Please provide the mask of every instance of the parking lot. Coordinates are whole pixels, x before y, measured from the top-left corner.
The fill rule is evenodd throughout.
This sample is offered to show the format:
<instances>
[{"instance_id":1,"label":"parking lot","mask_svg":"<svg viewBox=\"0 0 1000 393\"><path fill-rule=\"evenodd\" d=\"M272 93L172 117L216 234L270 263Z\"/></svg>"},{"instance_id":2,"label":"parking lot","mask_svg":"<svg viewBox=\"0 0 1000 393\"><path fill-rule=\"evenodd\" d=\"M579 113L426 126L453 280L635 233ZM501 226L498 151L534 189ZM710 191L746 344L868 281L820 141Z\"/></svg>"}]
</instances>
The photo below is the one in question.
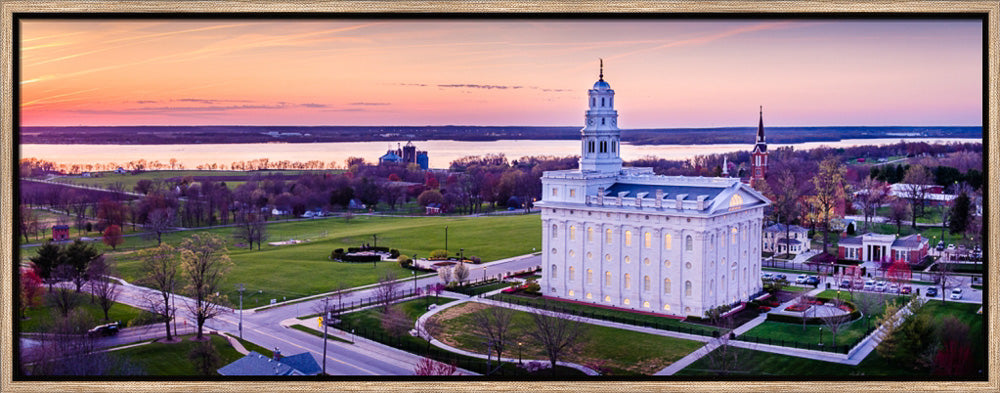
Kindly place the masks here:
<instances>
[{"instance_id":1,"label":"parking lot","mask_svg":"<svg viewBox=\"0 0 1000 393\"><path fill-rule=\"evenodd\" d=\"M904 294L908 286L911 293L915 293L926 299L933 299L942 300L942 295L940 285L934 285L907 283L899 285L883 280L865 278L855 281L852 286L854 292L866 292ZM770 270L765 267L762 271L762 279L783 275L790 285L809 288L813 288L812 282L816 283L815 287L819 288L848 291L852 290L839 277L822 277L814 275L796 274ZM947 286L943 294L946 301L956 301L966 303L975 303L982 304L983 291L971 288L971 279L966 276L955 276L953 285ZM956 288L961 290L961 299L951 298L952 292ZM932 288L933 296L928 294L928 290Z\"/></svg>"}]
</instances>

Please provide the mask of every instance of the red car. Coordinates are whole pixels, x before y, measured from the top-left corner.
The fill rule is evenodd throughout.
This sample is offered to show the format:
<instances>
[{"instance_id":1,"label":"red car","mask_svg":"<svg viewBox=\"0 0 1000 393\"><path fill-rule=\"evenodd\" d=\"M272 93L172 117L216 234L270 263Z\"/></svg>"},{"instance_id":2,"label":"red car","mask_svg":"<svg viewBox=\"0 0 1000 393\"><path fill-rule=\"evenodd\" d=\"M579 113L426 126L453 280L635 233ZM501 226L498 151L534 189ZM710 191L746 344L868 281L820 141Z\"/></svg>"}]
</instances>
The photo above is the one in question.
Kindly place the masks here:
<instances>
[{"instance_id":1,"label":"red car","mask_svg":"<svg viewBox=\"0 0 1000 393\"><path fill-rule=\"evenodd\" d=\"M901 287L900 292L902 294L910 294L912 290L912 287L908 285L905 285Z\"/></svg>"}]
</instances>

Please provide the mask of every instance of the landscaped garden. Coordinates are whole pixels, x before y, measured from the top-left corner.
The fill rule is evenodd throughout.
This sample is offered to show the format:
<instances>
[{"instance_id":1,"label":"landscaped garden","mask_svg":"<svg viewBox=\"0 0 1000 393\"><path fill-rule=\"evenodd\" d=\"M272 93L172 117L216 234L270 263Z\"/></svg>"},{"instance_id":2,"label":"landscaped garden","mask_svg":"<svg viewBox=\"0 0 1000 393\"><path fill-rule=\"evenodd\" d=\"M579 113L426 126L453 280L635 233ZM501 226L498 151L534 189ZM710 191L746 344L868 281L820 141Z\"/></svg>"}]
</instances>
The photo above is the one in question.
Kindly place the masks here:
<instances>
[{"instance_id":1,"label":"landscaped garden","mask_svg":"<svg viewBox=\"0 0 1000 393\"><path fill-rule=\"evenodd\" d=\"M384 328L382 321L382 311L378 308L373 308L342 315L340 323L334 325L339 329L397 348L447 364L453 364L457 367L482 374L486 373L487 360L456 354L432 345L426 340L409 335L408 333L394 334ZM443 297L437 298L425 297L395 304L406 318L405 322L412 328L417 318L425 312L429 304L443 304L455 300ZM532 374L514 364L504 363L499 373L506 376L528 376ZM583 375L579 370L566 367L557 367L556 376L579 376ZM548 376L550 371L545 370L543 375ZM494 359L493 366L497 366Z\"/></svg>"},{"instance_id":2,"label":"landscaped garden","mask_svg":"<svg viewBox=\"0 0 1000 393\"><path fill-rule=\"evenodd\" d=\"M578 346L562 360L585 365L600 365L606 375L651 375L704 345L700 342L594 325L586 325L586 332L578 341ZM444 328L436 338L449 345L473 352L485 354L484 335L476 323L473 315L493 306L470 302L451 308L433 316L439 319ZM527 335L528 330L536 329L531 315L527 312L513 311L509 333L510 338L503 357L519 357L535 359L547 359L543 346ZM511 345L514 343L523 343L523 345Z\"/></svg>"}]
</instances>

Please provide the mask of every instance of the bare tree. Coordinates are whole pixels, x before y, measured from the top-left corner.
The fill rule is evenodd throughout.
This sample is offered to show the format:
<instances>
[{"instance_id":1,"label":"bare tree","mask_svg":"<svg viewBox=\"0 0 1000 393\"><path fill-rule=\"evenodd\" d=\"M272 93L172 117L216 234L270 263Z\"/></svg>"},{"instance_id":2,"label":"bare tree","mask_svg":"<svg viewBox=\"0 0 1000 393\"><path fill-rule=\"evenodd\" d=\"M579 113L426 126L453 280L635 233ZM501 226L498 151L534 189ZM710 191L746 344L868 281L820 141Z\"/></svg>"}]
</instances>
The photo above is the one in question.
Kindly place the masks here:
<instances>
[{"instance_id":1,"label":"bare tree","mask_svg":"<svg viewBox=\"0 0 1000 393\"><path fill-rule=\"evenodd\" d=\"M110 277L117 274L117 266L114 260L105 256L101 256L94 260L88 267L89 288L91 293L97 297L98 303L104 314L104 321L108 321L109 317L108 312L117 299L120 292L120 288L116 281Z\"/></svg>"},{"instance_id":2,"label":"bare tree","mask_svg":"<svg viewBox=\"0 0 1000 393\"><path fill-rule=\"evenodd\" d=\"M63 285L50 286L49 291L45 294L49 305L55 308L60 314L64 318L68 316L70 311L76 307L79 303L79 297L75 294L71 288L68 288ZM59 264L54 270L52 274L55 281L61 281L71 279L75 274L75 269L71 266L67 264Z\"/></svg>"},{"instance_id":3,"label":"bare tree","mask_svg":"<svg viewBox=\"0 0 1000 393\"><path fill-rule=\"evenodd\" d=\"M394 337L399 337L406 333L411 325L410 320L403 310L397 305L391 305L380 314L380 320L382 328L390 335Z\"/></svg>"},{"instance_id":4,"label":"bare tree","mask_svg":"<svg viewBox=\"0 0 1000 393\"><path fill-rule=\"evenodd\" d=\"M502 357L509 335L514 310L505 307L491 306L472 314L473 322L486 337L492 345L492 349L496 351L498 362Z\"/></svg>"},{"instance_id":5,"label":"bare tree","mask_svg":"<svg viewBox=\"0 0 1000 393\"><path fill-rule=\"evenodd\" d=\"M902 222L909 218L909 213L905 202L899 199L897 199L890 204L889 220L897 226L897 235L900 234Z\"/></svg>"},{"instance_id":6,"label":"bare tree","mask_svg":"<svg viewBox=\"0 0 1000 393\"><path fill-rule=\"evenodd\" d=\"M171 296L176 288L178 281L178 275L179 261L176 250L168 244L162 244L158 247L145 249L138 252L138 257L142 264L144 275L139 281L157 291L158 295L147 298L147 304L150 311L163 317L165 324L168 341L172 340L170 325L176 307L171 300Z\"/></svg>"},{"instance_id":7,"label":"bare tree","mask_svg":"<svg viewBox=\"0 0 1000 393\"><path fill-rule=\"evenodd\" d=\"M162 242L162 234L176 223L175 210L168 208L160 208L152 211L148 214L145 227L151 237L155 236L158 247Z\"/></svg>"},{"instance_id":8,"label":"bare tree","mask_svg":"<svg viewBox=\"0 0 1000 393\"><path fill-rule=\"evenodd\" d=\"M870 327L872 314L880 308L885 302L885 298L870 292L859 292L857 297L855 299L855 305L862 314L862 317L866 319L866 332Z\"/></svg>"},{"instance_id":9,"label":"bare tree","mask_svg":"<svg viewBox=\"0 0 1000 393\"><path fill-rule=\"evenodd\" d=\"M442 281L444 285L449 284L452 280L452 269L448 267L443 266L438 269L437 274L438 272L438 276Z\"/></svg>"},{"instance_id":10,"label":"bare tree","mask_svg":"<svg viewBox=\"0 0 1000 393\"><path fill-rule=\"evenodd\" d=\"M870 218L874 217L878 208L888 200L889 196L888 184L870 177L865 177L859 185L859 189L855 195L855 200L860 206L864 216L865 232L869 227Z\"/></svg>"},{"instance_id":11,"label":"bare tree","mask_svg":"<svg viewBox=\"0 0 1000 393\"><path fill-rule=\"evenodd\" d=\"M953 273L954 267L957 265L953 263L943 263L939 260L935 266L936 270L935 275L935 279L940 286L940 294L942 302L946 302L948 297L946 291L946 287L955 285L956 278Z\"/></svg>"},{"instance_id":12,"label":"bare tree","mask_svg":"<svg viewBox=\"0 0 1000 393\"><path fill-rule=\"evenodd\" d=\"M182 271L187 281L186 290L193 301L188 303L188 309L195 318L197 326L197 340L203 340L203 328L205 321L225 312L226 308L221 304L226 301L224 295L220 295L218 291L223 277L228 271L232 264L223 240L220 236L198 233L183 240L180 246L180 255Z\"/></svg>"},{"instance_id":13,"label":"bare tree","mask_svg":"<svg viewBox=\"0 0 1000 393\"><path fill-rule=\"evenodd\" d=\"M904 176L902 189L904 197L909 200L911 211L912 223L912 228L917 229L916 221L918 217L924 217L924 207L926 203L929 185L933 184L933 176L927 168L921 165L911 165Z\"/></svg>"},{"instance_id":14,"label":"bare tree","mask_svg":"<svg viewBox=\"0 0 1000 393\"><path fill-rule=\"evenodd\" d=\"M829 156L820 163L818 171L813 179L816 191L813 202L822 216L823 228L823 252L827 253L830 214L837 202L844 198L845 184L844 177L846 169L836 155Z\"/></svg>"},{"instance_id":15,"label":"bare tree","mask_svg":"<svg viewBox=\"0 0 1000 393\"><path fill-rule=\"evenodd\" d=\"M729 344L735 338L735 334L730 334L724 334L717 338L713 338L702 350L706 352L704 356L711 370L720 375L729 375L744 368L746 360L742 356L746 350ZM727 318L724 325L727 330L732 330L732 318Z\"/></svg>"},{"instance_id":16,"label":"bare tree","mask_svg":"<svg viewBox=\"0 0 1000 393\"><path fill-rule=\"evenodd\" d=\"M453 268L453 273L455 280L459 282L459 284L463 284L470 275L470 271L464 262L460 262Z\"/></svg>"},{"instance_id":17,"label":"bare tree","mask_svg":"<svg viewBox=\"0 0 1000 393\"><path fill-rule=\"evenodd\" d=\"M575 347L586 334L587 330L587 325L581 322L578 318L572 317L562 318L549 311L540 310L531 314L536 329L528 330L527 335L542 345L550 362L553 375L555 375L556 364L560 357Z\"/></svg>"},{"instance_id":18,"label":"bare tree","mask_svg":"<svg viewBox=\"0 0 1000 393\"><path fill-rule=\"evenodd\" d=\"M797 180L795 173L790 167L784 166L777 171L775 178L775 188L773 208L775 213L784 219L785 229L786 227L785 239L790 239L790 226L793 220L798 214L801 191L798 178Z\"/></svg>"},{"instance_id":19,"label":"bare tree","mask_svg":"<svg viewBox=\"0 0 1000 393\"><path fill-rule=\"evenodd\" d=\"M376 289L376 301L382 308L382 313L386 312L393 301L396 298L399 284L396 279L395 273L391 271L386 271L379 280Z\"/></svg>"},{"instance_id":20,"label":"bare tree","mask_svg":"<svg viewBox=\"0 0 1000 393\"><path fill-rule=\"evenodd\" d=\"M838 331L844 326L851 321L851 313L845 313L843 314L839 314L827 316L821 318L824 326L826 326L831 333L833 341L833 347L836 348L836 336ZM840 299L833 299L833 303L838 306L842 303Z\"/></svg>"},{"instance_id":21,"label":"bare tree","mask_svg":"<svg viewBox=\"0 0 1000 393\"><path fill-rule=\"evenodd\" d=\"M85 334L93 322L89 314L83 310L75 310L66 317L58 319L46 329L47 333L38 337L39 342L35 347L23 349L21 353L23 370L28 375L65 376L139 375L143 372L133 363L113 352L98 351L96 338Z\"/></svg>"},{"instance_id":22,"label":"bare tree","mask_svg":"<svg viewBox=\"0 0 1000 393\"><path fill-rule=\"evenodd\" d=\"M415 367L414 371L415 375L424 376L461 375L457 371L455 364L447 364L434 361L428 358L422 358Z\"/></svg>"}]
</instances>

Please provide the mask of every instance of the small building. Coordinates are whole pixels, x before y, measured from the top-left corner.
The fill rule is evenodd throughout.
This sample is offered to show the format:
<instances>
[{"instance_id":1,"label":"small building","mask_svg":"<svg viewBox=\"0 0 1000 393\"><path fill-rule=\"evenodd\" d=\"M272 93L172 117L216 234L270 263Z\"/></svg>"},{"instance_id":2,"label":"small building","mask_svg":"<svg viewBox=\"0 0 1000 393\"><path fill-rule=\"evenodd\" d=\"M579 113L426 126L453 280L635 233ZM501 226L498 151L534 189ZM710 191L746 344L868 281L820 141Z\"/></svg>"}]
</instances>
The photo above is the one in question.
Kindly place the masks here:
<instances>
[{"instance_id":1,"label":"small building","mask_svg":"<svg viewBox=\"0 0 1000 393\"><path fill-rule=\"evenodd\" d=\"M310 353L306 352L282 358L278 352L273 359L251 350L247 355L217 370L220 375L231 376L284 376L293 375L297 376L308 375L317 375L323 371Z\"/></svg>"},{"instance_id":2,"label":"small building","mask_svg":"<svg viewBox=\"0 0 1000 393\"><path fill-rule=\"evenodd\" d=\"M120 167L119 167L114 170L114 173L119 174L126 174L127 172L124 168Z\"/></svg>"},{"instance_id":3,"label":"small building","mask_svg":"<svg viewBox=\"0 0 1000 393\"><path fill-rule=\"evenodd\" d=\"M866 262L870 261L891 263L902 260L912 265L919 264L927 254L929 249L929 241L919 234L915 234L899 238L895 235L886 235L869 233L860 236L850 237L840 240L838 247L838 258Z\"/></svg>"},{"instance_id":4,"label":"small building","mask_svg":"<svg viewBox=\"0 0 1000 393\"><path fill-rule=\"evenodd\" d=\"M766 252L771 252L777 254L782 254L789 253L795 255L811 249L811 241L808 236L808 229L795 225L787 226L784 224L779 223L767 227L763 231L763 241L762 250Z\"/></svg>"},{"instance_id":5,"label":"small building","mask_svg":"<svg viewBox=\"0 0 1000 393\"><path fill-rule=\"evenodd\" d=\"M403 146L397 146L397 149L388 149L386 153L379 158L379 164L393 163L412 164L418 164L422 170L427 170L429 166L429 158L426 151L419 151L411 142L407 142L407 144Z\"/></svg>"},{"instance_id":6,"label":"small building","mask_svg":"<svg viewBox=\"0 0 1000 393\"><path fill-rule=\"evenodd\" d=\"M62 241L69 240L69 225L56 225L52 227L52 239L55 241Z\"/></svg>"},{"instance_id":7,"label":"small building","mask_svg":"<svg viewBox=\"0 0 1000 393\"><path fill-rule=\"evenodd\" d=\"M942 186L936 185L925 185L923 186L900 183L890 185L890 195L897 198L908 200L914 199L915 190L920 190L922 186L923 196L927 206L950 206L956 197L956 195L944 193Z\"/></svg>"},{"instance_id":8,"label":"small building","mask_svg":"<svg viewBox=\"0 0 1000 393\"><path fill-rule=\"evenodd\" d=\"M436 203L429 203L425 208L425 214L428 215L435 215L440 214L442 210L442 206L440 204Z\"/></svg>"}]
</instances>

